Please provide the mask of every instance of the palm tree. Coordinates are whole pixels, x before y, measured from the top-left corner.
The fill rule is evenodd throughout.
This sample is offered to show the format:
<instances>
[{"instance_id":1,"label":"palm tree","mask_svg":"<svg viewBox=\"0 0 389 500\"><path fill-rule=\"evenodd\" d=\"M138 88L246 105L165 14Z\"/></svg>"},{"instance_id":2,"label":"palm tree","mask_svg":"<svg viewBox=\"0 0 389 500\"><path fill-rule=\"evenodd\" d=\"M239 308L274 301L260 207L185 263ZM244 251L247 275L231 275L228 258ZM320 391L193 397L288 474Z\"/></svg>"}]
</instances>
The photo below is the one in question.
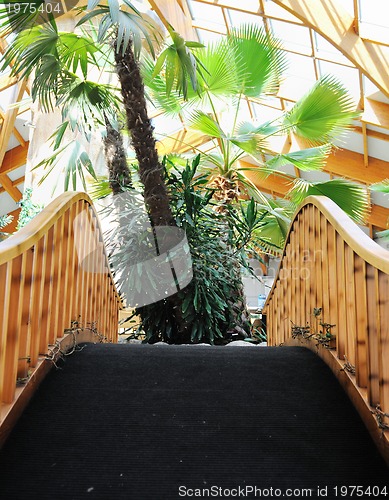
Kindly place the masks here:
<instances>
[{"instance_id":1,"label":"palm tree","mask_svg":"<svg viewBox=\"0 0 389 500\"><path fill-rule=\"evenodd\" d=\"M27 29L19 33L15 41L5 54L5 65L14 62L14 73L26 77L37 69L32 88L33 99L38 98L46 109L52 107L54 98L56 105L61 106L64 121L54 135L54 155L45 161L53 171L57 157L67 146L60 148L61 141L68 126L87 135L93 124L104 124L107 132L104 140L111 187L116 194L121 191L121 183L129 184L131 180L125 159L121 137L112 124L119 111L119 102L115 90L108 85L90 81L87 77L89 64L100 67L110 62L105 54L107 45L112 49L121 91L128 129L139 165L140 176L144 187L144 198L153 226L174 226L175 222L169 204L169 199L163 179L163 170L158 158L151 123L148 116L143 84L137 61L144 36L153 55L153 44L141 15L129 0L125 0L122 9L116 1L109 1L107 5L98 5L98 1L90 0L77 26L83 26L99 20L99 29L95 40L85 29L81 35L73 33L59 33L54 18L42 26L31 26L31 15L23 17L18 11L6 21L5 27L21 29L25 20ZM195 87L196 79L196 59L180 37L171 29L173 43L169 50L174 49L184 70L172 75L172 80L177 79L177 85L186 95L188 78ZM81 155L73 154L73 168L68 172L67 179L76 177L69 174L77 171L82 175L82 167L86 166L89 172L94 175L93 168L82 151ZM172 313L176 318L178 332L185 330L185 323L182 319L180 298L170 297ZM163 55L158 65L162 68L164 60ZM77 70L83 74L78 76Z\"/></svg>"},{"instance_id":2,"label":"palm tree","mask_svg":"<svg viewBox=\"0 0 389 500\"><path fill-rule=\"evenodd\" d=\"M170 115L179 114L186 117L189 126L207 136L215 143L215 152L203 153L203 168L209 173L210 185L214 188L222 210L243 195L252 196L269 215L271 220L278 217L281 208L283 220L286 208L269 201L255 186L256 175L262 178L272 173L281 176L286 175L281 171L285 165L292 165L302 171L318 170L323 168L333 147L332 141L342 135L351 125L353 120L358 114L353 103L346 90L335 78L328 76L321 77L308 93L304 96L288 111L280 114L271 121L257 124L250 121L241 121L240 113L246 100L254 99L258 100L277 93L286 64L284 53L280 44L273 36L255 25L244 25L233 30L219 42L198 55L200 61L207 69L208 73L202 75L198 91L190 93L188 102L183 101L177 93L167 93L163 74L156 77L151 60L146 60L143 69L145 80L156 103ZM290 193L291 200L301 201L302 196L320 192L334 198L349 214L360 222L364 217L368 204L366 192L355 185L341 181L314 184L298 180ZM294 137L303 145L303 149L276 154L271 147L271 139L279 135ZM240 160L247 156L256 161L253 166L242 166ZM348 188L350 196L342 196ZM285 227L281 219L279 228Z\"/></svg>"}]
</instances>

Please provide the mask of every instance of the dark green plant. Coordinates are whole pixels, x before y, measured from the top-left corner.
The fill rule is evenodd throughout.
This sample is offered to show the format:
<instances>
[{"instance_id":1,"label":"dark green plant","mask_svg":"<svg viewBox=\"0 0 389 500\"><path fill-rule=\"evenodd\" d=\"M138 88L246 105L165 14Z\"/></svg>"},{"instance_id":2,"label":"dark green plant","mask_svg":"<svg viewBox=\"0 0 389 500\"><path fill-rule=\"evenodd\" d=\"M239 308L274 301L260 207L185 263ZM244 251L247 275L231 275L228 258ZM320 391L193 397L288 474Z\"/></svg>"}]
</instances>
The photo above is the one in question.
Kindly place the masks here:
<instances>
[{"instance_id":1,"label":"dark green plant","mask_svg":"<svg viewBox=\"0 0 389 500\"><path fill-rule=\"evenodd\" d=\"M183 336L178 330L170 310L171 305L165 300L139 308L135 311L141 318L141 329L146 333L146 341L151 342L163 341L171 343L194 343L205 342L213 344L230 342L239 331L240 338L250 335L250 331L241 332L236 323L236 312L233 308L236 297L231 296L231 291L242 289L241 266L249 267L246 248L252 241L252 236L261 223L254 201L250 201L237 209L240 213L240 217L231 209L230 213L218 213L215 209L219 205L214 199L214 190L207 186L207 176L196 173L201 157L197 156L193 161L182 169L176 169L174 164L165 159L166 174L172 209L177 225L185 231L190 249L193 268L193 278L189 285L178 293L181 304L182 317L187 327ZM239 304L240 310L243 304Z\"/></svg>"},{"instance_id":2,"label":"dark green plant","mask_svg":"<svg viewBox=\"0 0 389 500\"><path fill-rule=\"evenodd\" d=\"M24 191L22 200L19 202L21 209L18 220L17 231L23 227L39 213L43 210L43 206L36 203L32 201L31 196L32 198L32 189L27 187Z\"/></svg>"}]
</instances>

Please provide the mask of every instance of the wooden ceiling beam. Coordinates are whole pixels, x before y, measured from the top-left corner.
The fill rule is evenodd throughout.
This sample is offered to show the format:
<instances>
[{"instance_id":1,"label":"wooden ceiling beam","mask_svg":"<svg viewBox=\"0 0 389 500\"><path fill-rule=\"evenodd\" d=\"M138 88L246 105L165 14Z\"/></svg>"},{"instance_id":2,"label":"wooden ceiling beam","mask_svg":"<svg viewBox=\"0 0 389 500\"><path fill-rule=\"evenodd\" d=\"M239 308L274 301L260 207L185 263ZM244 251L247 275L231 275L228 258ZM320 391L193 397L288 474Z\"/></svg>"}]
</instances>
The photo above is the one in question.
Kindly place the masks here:
<instances>
[{"instance_id":1,"label":"wooden ceiling beam","mask_svg":"<svg viewBox=\"0 0 389 500\"><path fill-rule=\"evenodd\" d=\"M30 143L26 141L25 146L18 146L10 150L6 151L3 161L2 165L0 167L0 174L6 174L26 164L29 144Z\"/></svg>"},{"instance_id":2,"label":"wooden ceiling beam","mask_svg":"<svg viewBox=\"0 0 389 500\"><path fill-rule=\"evenodd\" d=\"M323 171L339 177L344 177L368 185L381 181L389 176L389 163L379 159L369 156L369 165L365 168L364 161L364 156L365 155L348 150L342 149L338 149L331 154Z\"/></svg>"},{"instance_id":3,"label":"wooden ceiling beam","mask_svg":"<svg viewBox=\"0 0 389 500\"><path fill-rule=\"evenodd\" d=\"M158 152L161 156L172 153L181 154L191 151L196 154L196 149L210 140L209 137L196 131L188 130L183 129L167 137L162 140L157 142L157 148Z\"/></svg>"},{"instance_id":4,"label":"wooden ceiling beam","mask_svg":"<svg viewBox=\"0 0 389 500\"><path fill-rule=\"evenodd\" d=\"M25 178L25 176L23 176L13 181L11 181L14 187L24 182ZM4 192L7 192L5 188L2 186L0 186L0 194Z\"/></svg>"},{"instance_id":5,"label":"wooden ceiling beam","mask_svg":"<svg viewBox=\"0 0 389 500\"><path fill-rule=\"evenodd\" d=\"M191 18L185 14L189 12L189 8L186 12L182 5L183 0L180 3L175 0L148 0L151 7L156 13L167 29L169 24L182 36L187 40L193 41L198 39L196 31L193 27L191 22Z\"/></svg>"},{"instance_id":6,"label":"wooden ceiling beam","mask_svg":"<svg viewBox=\"0 0 389 500\"><path fill-rule=\"evenodd\" d=\"M313 29L334 46L370 79L385 95L389 97L389 80L387 76L389 72L389 56L387 52L383 51L380 45L362 39L355 31L354 17L345 10L337 0L304 0L273 0L274 3L284 8L303 22L308 27Z\"/></svg>"},{"instance_id":7,"label":"wooden ceiling beam","mask_svg":"<svg viewBox=\"0 0 389 500\"><path fill-rule=\"evenodd\" d=\"M277 175L272 174L265 178L262 178L254 173L246 170L245 174L262 192L273 195L274 193L277 197L286 198L289 191L293 184L294 178L290 176L281 177ZM366 220L366 224L370 224L379 229L383 229L387 228L389 219L389 209L382 206L373 204ZM241 165L250 167L252 164L241 160Z\"/></svg>"},{"instance_id":8,"label":"wooden ceiling beam","mask_svg":"<svg viewBox=\"0 0 389 500\"><path fill-rule=\"evenodd\" d=\"M19 190L13 183L6 174L0 174L0 183L5 190L12 198L15 202L19 202L22 198L22 194Z\"/></svg>"},{"instance_id":9,"label":"wooden ceiling beam","mask_svg":"<svg viewBox=\"0 0 389 500\"><path fill-rule=\"evenodd\" d=\"M367 124L369 124L389 130L389 104L373 100L373 99L366 98L364 102L364 111L361 118L361 121Z\"/></svg>"},{"instance_id":10,"label":"wooden ceiling beam","mask_svg":"<svg viewBox=\"0 0 389 500\"><path fill-rule=\"evenodd\" d=\"M8 233L12 233L16 231L17 223L18 225L18 220L21 209L22 208L17 208L17 209L9 213L8 215L12 215L13 216L13 220L6 226L4 226L1 230L1 232Z\"/></svg>"},{"instance_id":11,"label":"wooden ceiling beam","mask_svg":"<svg viewBox=\"0 0 389 500\"><path fill-rule=\"evenodd\" d=\"M0 164L1 166L7 149L8 143L14 128L15 122L17 116L18 108L16 107L9 107L6 112L0 133ZM27 80L25 79L18 83L18 87L14 99L14 103L20 102L22 98L26 88Z\"/></svg>"},{"instance_id":12,"label":"wooden ceiling beam","mask_svg":"<svg viewBox=\"0 0 389 500\"><path fill-rule=\"evenodd\" d=\"M18 78L15 76L11 76L7 74L5 75L0 76L0 91L1 91L5 90L18 82Z\"/></svg>"}]
</instances>

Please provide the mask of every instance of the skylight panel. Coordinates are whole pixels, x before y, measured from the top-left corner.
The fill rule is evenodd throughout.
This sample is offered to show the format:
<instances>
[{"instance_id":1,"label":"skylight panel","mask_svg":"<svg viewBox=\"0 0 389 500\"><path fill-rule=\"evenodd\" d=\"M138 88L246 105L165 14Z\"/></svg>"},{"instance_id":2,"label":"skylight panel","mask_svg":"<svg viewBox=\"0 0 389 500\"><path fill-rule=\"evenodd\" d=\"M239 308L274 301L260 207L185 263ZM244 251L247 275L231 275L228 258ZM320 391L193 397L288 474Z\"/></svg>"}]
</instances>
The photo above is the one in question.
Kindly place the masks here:
<instances>
[{"instance_id":1,"label":"skylight panel","mask_svg":"<svg viewBox=\"0 0 389 500\"><path fill-rule=\"evenodd\" d=\"M312 86L316 80L316 75L315 75L313 59L305 56L291 53L287 53L288 61L288 69L285 75L285 79L282 84L279 93L280 96L292 100L296 100L303 96Z\"/></svg>"},{"instance_id":2,"label":"skylight panel","mask_svg":"<svg viewBox=\"0 0 389 500\"><path fill-rule=\"evenodd\" d=\"M337 4L338 2L350 15L354 16L354 0L337 0Z\"/></svg>"},{"instance_id":3,"label":"skylight panel","mask_svg":"<svg viewBox=\"0 0 389 500\"><path fill-rule=\"evenodd\" d=\"M360 98L360 94L359 73L357 69L353 67L349 67L324 61L319 61L319 67L321 76L330 74L338 78L343 84L345 86L356 103L358 103Z\"/></svg>"},{"instance_id":4,"label":"skylight panel","mask_svg":"<svg viewBox=\"0 0 389 500\"><path fill-rule=\"evenodd\" d=\"M299 19L290 13L285 9L281 7L276 4L271 0L265 0L264 5L265 14L270 17L283 20L290 21L294 22L298 24L303 24Z\"/></svg>"},{"instance_id":5,"label":"skylight panel","mask_svg":"<svg viewBox=\"0 0 389 500\"><path fill-rule=\"evenodd\" d=\"M337 62L351 66L352 65L349 60L335 47L318 33L314 33L314 36L316 52L317 57L321 59L325 59L330 61Z\"/></svg>"},{"instance_id":6,"label":"skylight panel","mask_svg":"<svg viewBox=\"0 0 389 500\"><path fill-rule=\"evenodd\" d=\"M193 18L195 22L204 23L215 28L218 32L222 29L223 32L225 29L225 22L222 10L220 7L199 2L193 1L188 2Z\"/></svg>"},{"instance_id":7,"label":"skylight panel","mask_svg":"<svg viewBox=\"0 0 389 500\"><path fill-rule=\"evenodd\" d=\"M360 22L359 26L360 36L363 38L383 43L389 45L389 2L386 0L359 0L359 9Z\"/></svg>"},{"instance_id":8,"label":"skylight panel","mask_svg":"<svg viewBox=\"0 0 389 500\"><path fill-rule=\"evenodd\" d=\"M224 36L220 33L213 32L205 29L199 28L197 28L197 32L199 37L199 41L205 45L208 45L219 40L221 36Z\"/></svg>"},{"instance_id":9,"label":"skylight panel","mask_svg":"<svg viewBox=\"0 0 389 500\"><path fill-rule=\"evenodd\" d=\"M312 53L311 42L308 28L281 21L271 20L271 26L276 37L280 39L284 48L289 51L292 51L308 55Z\"/></svg>"},{"instance_id":10,"label":"skylight panel","mask_svg":"<svg viewBox=\"0 0 389 500\"><path fill-rule=\"evenodd\" d=\"M257 13L259 10L259 0L238 0L240 1L234 0L219 0L218 5L221 6L225 7L238 8L241 10L248 11L248 12Z\"/></svg>"},{"instance_id":11,"label":"skylight panel","mask_svg":"<svg viewBox=\"0 0 389 500\"><path fill-rule=\"evenodd\" d=\"M227 11L228 15L228 17L232 26L236 27L246 23L253 23L263 25L263 21L261 16L246 13L230 9L230 10Z\"/></svg>"}]
</instances>

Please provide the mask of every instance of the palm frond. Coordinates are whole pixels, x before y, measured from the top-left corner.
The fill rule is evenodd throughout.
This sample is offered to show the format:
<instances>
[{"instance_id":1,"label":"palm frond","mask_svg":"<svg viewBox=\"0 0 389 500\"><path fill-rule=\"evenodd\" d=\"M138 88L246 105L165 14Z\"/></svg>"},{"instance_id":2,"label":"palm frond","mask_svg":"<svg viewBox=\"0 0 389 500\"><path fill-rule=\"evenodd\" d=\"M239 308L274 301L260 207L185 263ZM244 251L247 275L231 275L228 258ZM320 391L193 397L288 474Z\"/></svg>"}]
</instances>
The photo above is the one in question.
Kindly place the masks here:
<instances>
[{"instance_id":1,"label":"palm frond","mask_svg":"<svg viewBox=\"0 0 389 500\"><path fill-rule=\"evenodd\" d=\"M194 51L200 48L204 48L204 45L197 42L186 42L183 37L170 26L168 30L172 41L171 45L164 49L157 59L152 75L153 79L157 75L165 68L166 92L169 97L174 84L178 94L183 96L184 100L188 100L188 82L190 82L192 88L196 93L198 89L198 77L202 75L203 65Z\"/></svg>"},{"instance_id":2,"label":"palm frond","mask_svg":"<svg viewBox=\"0 0 389 500\"><path fill-rule=\"evenodd\" d=\"M199 82L199 86L198 93L200 97L205 98L209 92L212 96L230 96L239 93L239 84L238 71L234 61L234 53L231 47L224 38L216 43L208 45L206 49L202 51L198 54L198 58L201 63L207 70L206 74L203 74L203 81ZM199 97L194 94L194 98Z\"/></svg>"},{"instance_id":3,"label":"palm frond","mask_svg":"<svg viewBox=\"0 0 389 500\"><path fill-rule=\"evenodd\" d=\"M51 23L43 26L36 26L18 33L14 40L7 48L2 58L2 65L1 70L5 70L9 66L11 66L11 73L23 77L29 76L43 58L47 55L51 55L58 58L57 47L59 36L55 20Z\"/></svg>"},{"instance_id":4,"label":"palm frond","mask_svg":"<svg viewBox=\"0 0 389 500\"><path fill-rule=\"evenodd\" d=\"M207 114L201 111L196 111L191 114L190 119L190 123L191 127L199 131L208 136L221 139L225 139L226 135L223 131L219 125L216 120Z\"/></svg>"},{"instance_id":5,"label":"palm frond","mask_svg":"<svg viewBox=\"0 0 389 500\"><path fill-rule=\"evenodd\" d=\"M104 113L109 116L118 111L119 104L119 100L115 93L115 89L109 85L90 81L74 77L67 85L63 85L60 90L57 105L61 106L63 120L68 120L73 130L77 128L88 137L96 122L104 125Z\"/></svg>"},{"instance_id":6,"label":"palm frond","mask_svg":"<svg viewBox=\"0 0 389 500\"><path fill-rule=\"evenodd\" d=\"M85 172L97 181L97 177L91 161L83 145L78 140L73 140L58 150L53 153L50 157L46 158L33 168L33 170L43 167L46 171L44 175L40 179L38 185L41 185L54 170L55 170L58 177L58 171L56 167L62 166L61 172L64 174L64 191L68 191L70 187L74 190L77 190L77 179L80 180L85 191L87 190ZM54 190L58 184L58 180L54 186Z\"/></svg>"},{"instance_id":7,"label":"palm frond","mask_svg":"<svg viewBox=\"0 0 389 500\"><path fill-rule=\"evenodd\" d=\"M313 195L325 195L333 201L353 219L358 223L363 223L367 215L370 205L368 193L365 187L344 179L334 179L324 182L309 182L300 178L295 180L294 185L287 195L294 203L299 204L308 196Z\"/></svg>"},{"instance_id":8,"label":"palm frond","mask_svg":"<svg viewBox=\"0 0 389 500\"><path fill-rule=\"evenodd\" d=\"M299 137L303 138L311 145L324 144L342 136L348 130L352 124L353 119L357 118L359 114L355 109L355 104L345 88L335 77L329 76L324 76L317 81L309 92L299 100L285 116L284 124L288 127Z\"/></svg>"},{"instance_id":9,"label":"palm frond","mask_svg":"<svg viewBox=\"0 0 389 500\"><path fill-rule=\"evenodd\" d=\"M389 179L386 179L378 183L372 184L370 187L371 190L384 193L389 193Z\"/></svg>"},{"instance_id":10,"label":"palm frond","mask_svg":"<svg viewBox=\"0 0 389 500\"><path fill-rule=\"evenodd\" d=\"M233 29L227 37L228 42L233 49L235 61L239 73L240 87L240 91L245 95L249 97L257 97L264 94L273 94L278 91L282 75L286 67L286 56L279 41L272 34L267 32L262 28L254 24L243 24L240 27Z\"/></svg>"},{"instance_id":11,"label":"palm frond","mask_svg":"<svg viewBox=\"0 0 389 500\"><path fill-rule=\"evenodd\" d=\"M332 149L332 144L325 144L325 145L277 155L266 162L266 167L271 171L284 167L286 165L291 164L300 170L305 171L311 171L320 170L325 166L328 156Z\"/></svg>"},{"instance_id":12,"label":"palm frond","mask_svg":"<svg viewBox=\"0 0 389 500\"><path fill-rule=\"evenodd\" d=\"M92 182L88 183L88 194L91 196L92 200L96 200L104 198L112 194L112 189L109 181L108 176L97 176Z\"/></svg>"},{"instance_id":13,"label":"palm frond","mask_svg":"<svg viewBox=\"0 0 389 500\"><path fill-rule=\"evenodd\" d=\"M139 58L142 47L142 39L146 40L150 53L154 56L154 48L153 44L154 38L150 33L149 27L153 28L149 22L143 18L138 10L130 1L124 0L124 5L120 5L118 0L108 0L106 4L98 4L95 0L91 0L83 10L86 12L76 25L80 26L95 18L99 18L99 24L98 41L103 42L113 36L116 38L116 51L124 53L130 41L133 43L135 57Z\"/></svg>"},{"instance_id":14,"label":"palm frond","mask_svg":"<svg viewBox=\"0 0 389 500\"><path fill-rule=\"evenodd\" d=\"M183 99L174 88L168 95L166 80L162 74L154 75L155 67L151 58L147 54L142 58L141 67L141 72L144 83L148 90L149 98L156 107L163 110L167 115L179 115L183 110Z\"/></svg>"},{"instance_id":15,"label":"palm frond","mask_svg":"<svg viewBox=\"0 0 389 500\"><path fill-rule=\"evenodd\" d=\"M26 29L30 29L38 24L42 26L52 20L53 18L52 14L48 13L45 7L45 0L30 0L24 3L13 0L2 0L1 4L5 6L0 8L0 36L7 36L12 33L17 33ZM63 12L61 2L55 9L61 9L60 12Z\"/></svg>"}]
</instances>

